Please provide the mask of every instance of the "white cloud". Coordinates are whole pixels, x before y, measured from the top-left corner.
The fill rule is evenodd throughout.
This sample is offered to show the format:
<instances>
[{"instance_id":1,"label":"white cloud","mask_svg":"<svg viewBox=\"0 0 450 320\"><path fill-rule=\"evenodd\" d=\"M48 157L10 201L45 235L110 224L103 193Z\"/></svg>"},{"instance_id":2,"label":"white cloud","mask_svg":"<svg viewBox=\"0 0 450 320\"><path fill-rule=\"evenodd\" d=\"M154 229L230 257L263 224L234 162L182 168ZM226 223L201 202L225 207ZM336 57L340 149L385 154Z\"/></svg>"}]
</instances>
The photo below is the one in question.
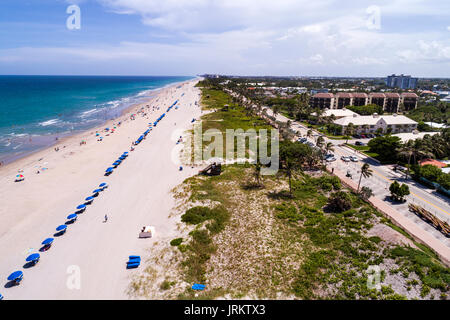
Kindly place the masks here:
<instances>
[{"instance_id":1,"label":"white cloud","mask_svg":"<svg viewBox=\"0 0 450 320\"><path fill-rule=\"evenodd\" d=\"M434 15L443 21L450 16L450 1L424 0L363 0L357 2L338 0L270 0L98 0L107 11L135 16L156 42L121 42L104 44L82 45L76 48L21 48L0 50L0 69L6 63L35 63L39 61L62 61L80 65L84 63L102 67L116 73L124 69L129 70L143 66L140 72L152 74L155 68L175 70L177 66L180 75L204 72L213 73L257 74L361 75L380 76L397 72L400 67L417 76L428 75L432 68L424 68L423 64L434 66L436 75L448 76L450 42L447 31L450 26L442 25L439 30L411 32L410 27L420 27L415 20L418 15L428 15L427 21L433 21ZM381 10L381 30L368 28L368 18L367 9L375 3ZM395 24L402 19L411 19L411 25Z\"/></svg>"}]
</instances>

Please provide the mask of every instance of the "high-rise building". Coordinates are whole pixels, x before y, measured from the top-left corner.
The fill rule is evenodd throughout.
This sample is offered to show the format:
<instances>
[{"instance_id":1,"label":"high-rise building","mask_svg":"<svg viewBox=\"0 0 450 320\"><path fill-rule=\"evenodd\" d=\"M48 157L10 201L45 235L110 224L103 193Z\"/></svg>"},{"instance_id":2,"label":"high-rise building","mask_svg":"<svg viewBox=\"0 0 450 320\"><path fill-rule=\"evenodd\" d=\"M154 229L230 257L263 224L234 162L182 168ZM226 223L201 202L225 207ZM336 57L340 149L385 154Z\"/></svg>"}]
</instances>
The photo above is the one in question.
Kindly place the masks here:
<instances>
[{"instance_id":1,"label":"high-rise building","mask_svg":"<svg viewBox=\"0 0 450 320\"><path fill-rule=\"evenodd\" d=\"M389 87L395 87L403 89L415 89L417 86L418 78L413 78L409 75L402 75L404 74L398 75L392 74L386 78L386 85Z\"/></svg>"}]
</instances>

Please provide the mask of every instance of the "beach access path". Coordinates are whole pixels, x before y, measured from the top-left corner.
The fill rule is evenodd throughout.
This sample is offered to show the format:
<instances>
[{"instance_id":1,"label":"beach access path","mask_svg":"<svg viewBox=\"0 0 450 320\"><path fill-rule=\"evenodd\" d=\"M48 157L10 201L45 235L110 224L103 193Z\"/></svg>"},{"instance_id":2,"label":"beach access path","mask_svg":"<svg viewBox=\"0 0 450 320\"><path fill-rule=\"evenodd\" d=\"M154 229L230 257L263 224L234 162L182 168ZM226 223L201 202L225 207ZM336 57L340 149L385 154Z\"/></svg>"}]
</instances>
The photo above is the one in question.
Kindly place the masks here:
<instances>
[{"instance_id":1,"label":"beach access path","mask_svg":"<svg viewBox=\"0 0 450 320\"><path fill-rule=\"evenodd\" d=\"M102 126L111 128L116 124L116 131L108 136L102 131L103 141L97 141L96 129L63 140L57 145L24 158L0 168L0 292L6 299L128 299L127 288L133 275L143 271L139 269L126 270L126 264L129 255L139 255L146 261L146 251L156 241L169 241L176 236L176 221L168 216L175 203L170 191L185 179L197 173L198 169L187 167L179 172L179 165L172 160L177 140L185 131L192 128L191 119L200 117L201 111L199 104L200 90L194 87L198 80L192 80L163 89L149 101L135 107L126 114ZM68 226L66 234L56 238L52 246L47 252L40 252L41 258L38 264L30 268L24 268L25 260L28 255L39 250L44 239L53 235L57 226L65 223L67 218L103 181L110 186L99 195L74 224ZM131 144L147 129L148 123L156 120L177 99L179 108L173 108L134 150L130 151ZM23 270L24 277L19 286L5 288L7 275L16 270ZM108 177L103 176L105 171L124 151L129 151L129 157ZM138 235L144 224L156 227L156 236L150 239L139 239ZM18 170L23 170L24 182L14 182ZM136 114L134 121L130 119L130 113ZM37 169L48 168L36 174ZM109 221L103 223L106 213ZM80 140L85 140L86 144L80 145ZM154 105L160 109L153 112ZM56 153L54 147L61 148Z\"/></svg>"}]
</instances>

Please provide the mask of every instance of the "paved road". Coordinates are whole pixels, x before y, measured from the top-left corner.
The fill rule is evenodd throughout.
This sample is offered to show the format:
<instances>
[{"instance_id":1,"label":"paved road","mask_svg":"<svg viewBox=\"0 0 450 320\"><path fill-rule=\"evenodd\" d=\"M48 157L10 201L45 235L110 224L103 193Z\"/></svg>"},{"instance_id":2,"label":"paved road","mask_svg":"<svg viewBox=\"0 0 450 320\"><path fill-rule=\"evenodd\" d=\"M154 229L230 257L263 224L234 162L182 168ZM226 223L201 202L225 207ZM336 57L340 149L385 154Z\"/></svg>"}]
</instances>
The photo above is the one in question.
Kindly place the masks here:
<instances>
[{"instance_id":1,"label":"paved road","mask_svg":"<svg viewBox=\"0 0 450 320\"><path fill-rule=\"evenodd\" d=\"M327 165L345 172L350 171L354 179L359 180L361 167L364 162L369 163L374 174L368 179L362 178L361 186L367 186L373 190L375 196L387 202L397 210L412 220L422 228L450 247L450 238L446 238L443 234L430 225L426 223L414 214L408 210L408 203L414 203L424 208L434 214L440 219L450 223L450 200L435 191L427 188L410 179L405 181L404 175L394 172L392 165L381 165L372 159L348 147L342 146L345 140L339 140L329 139L315 130L313 136L307 139L315 144L316 139L320 135L324 137L326 142L332 142L334 146L334 153L337 160ZM390 194L389 189L390 184L395 180L401 183L405 183L409 186L411 194L406 197L407 202L402 204L397 204L392 202L387 198ZM291 120L292 123L291 128L297 131L301 136L306 137L306 134L309 129L297 122ZM353 155L358 158L358 162L345 162L340 159L342 155L346 156ZM285 122L290 119L278 114L276 120ZM270 109L267 109L268 114L272 114ZM365 140L357 139L360 141L366 142Z\"/></svg>"}]
</instances>

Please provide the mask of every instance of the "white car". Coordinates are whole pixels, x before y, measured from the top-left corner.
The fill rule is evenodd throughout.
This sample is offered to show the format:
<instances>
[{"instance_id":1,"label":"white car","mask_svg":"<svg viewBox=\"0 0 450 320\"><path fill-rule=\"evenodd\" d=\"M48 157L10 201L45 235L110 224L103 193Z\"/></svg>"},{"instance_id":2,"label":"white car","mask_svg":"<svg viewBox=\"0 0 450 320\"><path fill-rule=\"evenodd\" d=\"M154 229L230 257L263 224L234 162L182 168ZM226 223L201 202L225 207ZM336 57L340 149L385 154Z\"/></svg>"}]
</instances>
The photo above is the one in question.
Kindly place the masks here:
<instances>
[{"instance_id":1,"label":"white car","mask_svg":"<svg viewBox=\"0 0 450 320\"><path fill-rule=\"evenodd\" d=\"M341 160L345 162L350 162L350 158L347 156L341 156Z\"/></svg>"},{"instance_id":2,"label":"white car","mask_svg":"<svg viewBox=\"0 0 450 320\"><path fill-rule=\"evenodd\" d=\"M353 162L358 162L358 158L355 156L350 156L350 160Z\"/></svg>"},{"instance_id":3,"label":"white car","mask_svg":"<svg viewBox=\"0 0 450 320\"><path fill-rule=\"evenodd\" d=\"M330 157L326 158L326 160L327 162L331 162L336 161L336 158L334 157Z\"/></svg>"}]
</instances>

